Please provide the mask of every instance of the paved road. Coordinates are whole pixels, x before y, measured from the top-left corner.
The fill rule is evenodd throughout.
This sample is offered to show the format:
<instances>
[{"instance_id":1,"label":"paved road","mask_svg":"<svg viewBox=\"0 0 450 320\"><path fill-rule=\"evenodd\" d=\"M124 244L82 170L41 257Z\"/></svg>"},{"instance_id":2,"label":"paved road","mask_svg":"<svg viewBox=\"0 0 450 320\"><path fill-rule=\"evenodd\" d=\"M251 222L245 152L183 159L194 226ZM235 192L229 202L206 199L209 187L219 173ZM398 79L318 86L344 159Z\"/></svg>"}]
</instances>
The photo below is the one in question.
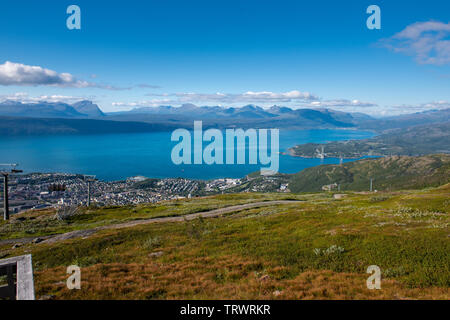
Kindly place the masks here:
<instances>
[{"instance_id":1,"label":"paved road","mask_svg":"<svg viewBox=\"0 0 450 320\"><path fill-rule=\"evenodd\" d=\"M184 215L173 217L152 218L143 220L136 220L123 223L99 227L90 229L74 231L67 233L51 236L42 237L43 241L39 243L53 243L69 239L80 238L86 238L101 230L112 229L119 229L153 223L178 222L189 221L200 217L207 218L214 218L228 213L237 212L248 209L267 206L286 204L300 203L303 201L291 200L278 200L274 201L257 202L233 206ZM1 240L0 244L11 243L27 243L32 242L33 238L23 238L21 239Z\"/></svg>"}]
</instances>

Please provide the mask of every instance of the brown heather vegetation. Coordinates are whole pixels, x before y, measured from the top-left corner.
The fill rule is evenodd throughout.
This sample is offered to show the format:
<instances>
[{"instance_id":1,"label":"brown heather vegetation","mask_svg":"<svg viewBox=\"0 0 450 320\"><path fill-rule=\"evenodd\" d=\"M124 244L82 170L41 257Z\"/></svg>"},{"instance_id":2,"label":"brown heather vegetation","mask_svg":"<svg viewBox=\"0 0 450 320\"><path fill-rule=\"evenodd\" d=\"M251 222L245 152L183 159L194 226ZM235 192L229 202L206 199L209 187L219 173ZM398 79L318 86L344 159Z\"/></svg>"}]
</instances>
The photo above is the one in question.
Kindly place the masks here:
<instances>
[{"instance_id":1,"label":"brown heather vegetation","mask_svg":"<svg viewBox=\"0 0 450 320\"><path fill-rule=\"evenodd\" d=\"M37 274L40 293L52 293L59 299L227 299L392 299L450 299L449 289L436 287L424 288L410 288L392 279L382 280L382 290L369 290L366 286L367 274L339 273L328 270L302 272L293 279L277 279L277 275L285 273L284 267L271 267L263 263L245 262L239 257L222 257L219 262L206 258L199 258L186 262L180 262L169 264L157 263L150 260L146 263L114 264L99 264L82 269L83 286L81 290L67 290L66 285L67 276L64 267L52 268ZM256 268L263 268L264 272L250 271ZM265 274L275 275L273 279Z\"/></svg>"}]
</instances>

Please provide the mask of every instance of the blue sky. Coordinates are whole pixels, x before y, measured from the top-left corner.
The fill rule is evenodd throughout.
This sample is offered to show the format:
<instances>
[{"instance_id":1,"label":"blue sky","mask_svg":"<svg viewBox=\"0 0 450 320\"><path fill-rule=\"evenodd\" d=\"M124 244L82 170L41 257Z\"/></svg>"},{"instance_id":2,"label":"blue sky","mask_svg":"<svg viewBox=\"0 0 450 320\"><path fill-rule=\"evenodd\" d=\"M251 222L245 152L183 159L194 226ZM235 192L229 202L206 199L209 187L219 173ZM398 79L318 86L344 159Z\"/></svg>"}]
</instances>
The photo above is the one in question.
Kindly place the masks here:
<instances>
[{"instance_id":1,"label":"blue sky","mask_svg":"<svg viewBox=\"0 0 450 320\"><path fill-rule=\"evenodd\" d=\"M330 107L338 110L367 112L376 115L412 112L429 109L450 107L450 1L412 1L266 1L262 0L156 1L15 1L2 2L0 13L0 100L11 99L27 101L47 100L72 102L81 99L92 99L105 111L125 110L140 106L175 105L183 104L240 106L251 103L267 107L275 104L296 107ZM381 8L381 30L369 30L366 26L366 8L373 3ZM66 9L71 3L81 7L81 30L68 30Z\"/></svg>"}]
</instances>

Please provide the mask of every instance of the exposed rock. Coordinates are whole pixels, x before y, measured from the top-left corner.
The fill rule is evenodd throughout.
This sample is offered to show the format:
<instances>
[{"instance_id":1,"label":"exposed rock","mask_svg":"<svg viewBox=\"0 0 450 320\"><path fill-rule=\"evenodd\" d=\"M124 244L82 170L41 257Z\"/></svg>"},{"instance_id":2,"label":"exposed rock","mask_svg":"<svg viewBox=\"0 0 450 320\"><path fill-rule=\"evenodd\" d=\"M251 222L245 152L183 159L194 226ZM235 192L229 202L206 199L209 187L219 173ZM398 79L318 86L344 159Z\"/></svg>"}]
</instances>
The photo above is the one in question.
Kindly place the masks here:
<instances>
[{"instance_id":1,"label":"exposed rock","mask_svg":"<svg viewBox=\"0 0 450 320\"><path fill-rule=\"evenodd\" d=\"M150 252L149 257L159 257L163 255L165 253L162 251L159 251L151 253Z\"/></svg>"},{"instance_id":2,"label":"exposed rock","mask_svg":"<svg viewBox=\"0 0 450 320\"><path fill-rule=\"evenodd\" d=\"M282 291L277 290L273 292L273 295L276 296L280 296L282 293Z\"/></svg>"}]
</instances>

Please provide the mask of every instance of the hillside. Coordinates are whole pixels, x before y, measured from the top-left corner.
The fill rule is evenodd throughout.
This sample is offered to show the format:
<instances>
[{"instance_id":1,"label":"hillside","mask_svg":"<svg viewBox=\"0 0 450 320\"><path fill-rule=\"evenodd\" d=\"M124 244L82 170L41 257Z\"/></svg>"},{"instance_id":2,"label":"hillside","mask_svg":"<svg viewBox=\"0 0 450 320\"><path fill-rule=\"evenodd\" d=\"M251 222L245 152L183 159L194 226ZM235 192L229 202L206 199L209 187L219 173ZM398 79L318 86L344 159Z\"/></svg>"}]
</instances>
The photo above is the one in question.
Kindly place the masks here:
<instances>
[{"instance_id":1,"label":"hillside","mask_svg":"<svg viewBox=\"0 0 450 320\"><path fill-rule=\"evenodd\" d=\"M196 106L189 103L180 107L165 106L137 108L130 111L107 113L108 119L120 121L139 121L155 123L176 123L182 126L191 126L194 120L202 120L205 127L222 128L226 127L259 128L306 129L337 128L348 128L375 131L381 133L387 130L405 128L420 125L428 125L450 121L450 109L438 110L379 118L374 118L366 114L361 113L345 112L322 108L314 109L307 108L301 109L293 109L286 107L276 106L266 109L253 105L249 105L238 108L232 107L228 108L216 106Z\"/></svg>"},{"instance_id":2,"label":"hillside","mask_svg":"<svg viewBox=\"0 0 450 320\"><path fill-rule=\"evenodd\" d=\"M98 105L86 100L75 103L71 105L67 103L59 102L50 102L42 101L34 103L25 103L8 100L0 103L0 116L38 118L79 118L96 117L100 118L104 116Z\"/></svg>"},{"instance_id":3,"label":"hillside","mask_svg":"<svg viewBox=\"0 0 450 320\"><path fill-rule=\"evenodd\" d=\"M194 120L202 120L205 128L267 128L300 129L337 128L351 128L355 127L355 120L351 114L335 113L325 109L320 110L308 109L302 109L294 110L284 107L274 107L267 109L252 105L244 106L240 108L209 107L209 106L200 107L189 104L176 108L168 106L164 107L144 108L135 109L128 112L110 113L107 114L108 119L119 121L139 121L155 123L166 123L177 124L182 127L191 127Z\"/></svg>"},{"instance_id":4,"label":"hillside","mask_svg":"<svg viewBox=\"0 0 450 320\"><path fill-rule=\"evenodd\" d=\"M310 143L296 146L290 149L290 153L295 156L306 157L317 157L317 149L319 152L323 146L325 157L359 158L365 156L378 156L401 155L415 156L436 153L450 153L450 122L436 124L416 126L400 129L395 129L370 139L331 142L324 144L320 144Z\"/></svg>"},{"instance_id":5,"label":"hillside","mask_svg":"<svg viewBox=\"0 0 450 320\"><path fill-rule=\"evenodd\" d=\"M38 135L61 134L89 134L120 133L148 132L157 131L167 131L176 129L168 125L160 124L154 124L139 122L125 122L103 120L85 119L35 118L13 117L4 117L0 116L0 136L25 135Z\"/></svg>"},{"instance_id":6,"label":"hillside","mask_svg":"<svg viewBox=\"0 0 450 320\"><path fill-rule=\"evenodd\" d=\"M401 128L405 128L414 126L446 122L450 121L450 108L439 110L431 110L402 115L385 117L377 119L366 119L363 121L358 122L358 128L366 130L373 130L378 132L382 132L391 129Z\"/></svg>"},{"instance_id":7,"label":"hillside","mask_svg":"<svg viewBox=\"0 0 450 320\"><path fill-rule=\"evenodd\" d=\"M0 103L0 129L11 128L11 124L4 120L9 118L26 119L27 124L31 129L24 128L22 123L17 123L17 130L9 130L8 135L21 134L32 134L36 132L40 134L68 133L72 132L85 133L95 132L97 129L79 125L76 130L56 119L94 119L111 121L100 124L102 132L137 132L129 127L119 125L112 122L139 122L153 125L152 131L168 128L192 128L194 120L202 120L204 129L213 128L263 128L296 129L358 129L371 130L379 132L395 128L403 128L420 124L432 124L450 120L450 109L425 112L399 116L376 119L368 115L360 113L343 112L324 108L312 109L308 108L298 109L292 109L287 107L275 106L264 108L254 105L247 105L242 107L200 106L185 104L179 107L166 106L137 108L129 111L103 113L99 106L88 100L78 102L71 104L60 102L49 102L43 101L32 103L13 101L8 100ZM43 121L54 118L55 122Z\"/></svg>"},{"instance_id":8,"label":"hillside","mask_svg":"<svg viewBox=\"0 0 450 320\"><path fill-rule=\"evenodd\" d=\"M105 116L105 115L100 109L97 104L92 103L92 102L87 100L83 100L73 104L72 107L80 113L89 116L87 117L91 117L100 118Z\"/></svg>"},{"instance_id":9,"label":"hillside","mask_svg":"<svg viewBox=\"0 0 450 320\"><path fill-rule=\"evenodd\" d=\"M227 108L219 106L205 106L201 107L191 104L185 104L179 107L166 106L137 108L129 111L103 113L97 105L90 101L85 100L71 104L60 102L50 102L42 101L34 103L26 103L14 101L5 101L0 103L0 116L9 117L44 118L58 118L71 119L88 118L117 121L150 123L156 126L173 126L191 128L194 120L203 120L205 128L221 128L230 127L253 128L353 128L359 116L354 117L349 113L344 113L326 109L317 110L311 109L301 109L295 110L284 107L274 107L266 109L253 105L248 105L238 108L231 107ZM44 128L42 121L40 124L41 132ZM53 128L48 127L47 131L52 132ZM0 127L4 121L0 118Z\"/></svg>"},{"instance_id":10,"label":"hillside","mask_svg":"<svg viewBox=\"0 0 450 320\"><path fill-rule=\"evenodd\" d=\"M314 192L322 190L322 186L336 183L340 185L341 190L365 191L369 190L370 178L373 177L373 188L377 190L417 189L425 187L442 185L450 182L450 155L441 154L439 155L433 155L417 157L400 156L372 159L368 159L345 163L341 165L322 165L305 169L291 177L289 183L289 189L293 192Z\"/></svg>"},{"instance_id":11,"label":"hillside","mask_svg":"<svg viewBox=\"0 0 450 320\"><path fill-rule=\"evenodd\" d=\"M328 193L302 195L284 194L238 194L189 199L128 207L82 208L76 215L63 219L56 219L53 210L35 211L13 216L10 222L0 221L0 234L4 240L0 240L0 258L32 253L37 298L48 299L323 299L449 299L450 276L448 265L450 248L448 238L450 189L448 185L434 189L385 193L380 195L349 193L343 198L335 199ZM65 285L67 277L66 268L70 265L79 265L82 271L81 290L67 290ZM368 265L378 265L382 271L381 290L369 290L366 286ZM207 215L223 207L223 215ZM265 206L242 206L264 202ZM41 241L31 241L40 236Z\"/></svg>"}]
</instances>

